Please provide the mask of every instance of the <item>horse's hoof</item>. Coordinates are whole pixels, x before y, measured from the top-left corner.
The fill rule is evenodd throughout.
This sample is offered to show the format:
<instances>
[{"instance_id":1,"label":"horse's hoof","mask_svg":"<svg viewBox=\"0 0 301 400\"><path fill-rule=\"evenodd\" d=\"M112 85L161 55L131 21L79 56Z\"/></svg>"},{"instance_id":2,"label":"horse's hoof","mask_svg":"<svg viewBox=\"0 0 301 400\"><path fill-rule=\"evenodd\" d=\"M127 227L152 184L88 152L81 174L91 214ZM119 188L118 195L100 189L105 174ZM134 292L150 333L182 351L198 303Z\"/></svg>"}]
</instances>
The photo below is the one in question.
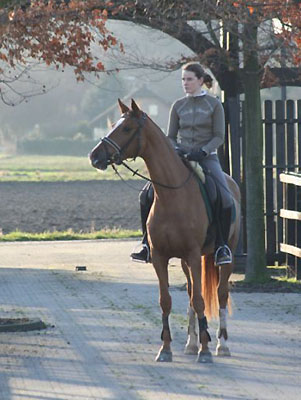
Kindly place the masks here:
<instances>
[{"instance_id":1,"label":"horse's hoof","mask_svg":"<svg viewBox=\"0 0 301 400\"><path fill-rule=\"evenodd\" d=\"M162 350L161 349L156 357L155 361L160 362L172 362L172 352L170 351Z\"/></svg>"},{"instance_id":2,"label":"horse's hoof","mask_svg":"<svg viewBox=\"0 0 301 400\"><path fill-rule=\"evenodd\" d=\"M196 360L196 362L201 363L213 363L212 355L210 351L200 351Z\"/></svg>"},{"instance_id":3,"label":"horse's hoof","mask_svg":"<svg viewBox=\"0 0 301 400\"><path fill-rule=\"evenodd\" d=\"M226 346L217 346L216 351L216 356L223 357L230 357L231 355L229 348Z\"/></svg>"},{"instance_id":4,"label":"horse's hoof","mask_svg":"<svg viewBox=\"0 0 301 400\"><path fill-rule=\"evenodd\" d=\"M188 346L186 345L184 350L184 354L189 355L197 355L199 350L199 347L196 345L192 345Z\"/></svg>"}]
</instances>

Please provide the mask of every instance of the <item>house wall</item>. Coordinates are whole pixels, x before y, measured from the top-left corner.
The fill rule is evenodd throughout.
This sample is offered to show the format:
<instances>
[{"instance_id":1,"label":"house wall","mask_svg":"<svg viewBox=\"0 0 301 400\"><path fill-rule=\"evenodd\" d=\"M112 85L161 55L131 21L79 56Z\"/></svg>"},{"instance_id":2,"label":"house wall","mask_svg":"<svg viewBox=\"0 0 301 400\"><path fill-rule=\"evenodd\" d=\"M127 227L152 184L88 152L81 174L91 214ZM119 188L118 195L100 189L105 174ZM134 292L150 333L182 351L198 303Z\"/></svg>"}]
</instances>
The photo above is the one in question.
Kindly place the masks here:
<instances>
[{"instance_id":1,"label":"house wall","mask_svg":"<svg viewBox=\"0 0 301 400\"><path fill-rule=\"evenodd\" d=\"M169 105L162 101L158 98L154 97L138 97L134 99L136 102L143 111L147 113L150 118L166 133L167 129L168 119L169 115L169 111L171 104ZM117 106L101 120L96 123L94 129L94 136L96 139L105 135L111 128L111 124L117 121L120 117L120 111L118 106ZM126 104L129 105L131 101L126 101ZM104 125L106 127L104 130Z\"/></svg>"},{"instance_id":2,"label":"house wall","mask_svg":"<svg viewBox=\"0 0 301 400\"><path fill-rule=\"evenodd\" d=\"M147 113L150 118L165 132L167 131L168 119L169 115L169 111L171 104L169 105L163 102L158 99L148 98L141 98L139 99L135 99L135 100L139 106L143 111Z\"/></svg>"}]
</instances>

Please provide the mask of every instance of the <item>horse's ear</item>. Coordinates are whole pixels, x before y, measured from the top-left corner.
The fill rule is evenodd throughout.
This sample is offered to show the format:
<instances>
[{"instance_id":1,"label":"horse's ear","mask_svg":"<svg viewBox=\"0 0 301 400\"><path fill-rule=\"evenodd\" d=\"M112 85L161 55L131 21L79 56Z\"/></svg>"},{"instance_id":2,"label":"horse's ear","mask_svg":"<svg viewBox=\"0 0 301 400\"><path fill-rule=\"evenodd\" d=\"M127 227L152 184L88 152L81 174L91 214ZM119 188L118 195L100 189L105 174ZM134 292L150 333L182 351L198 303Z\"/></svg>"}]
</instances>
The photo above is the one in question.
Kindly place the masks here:
<instances>
[{"instance_id":1,"label":"horse's ear","mask_svg":"<svg viewBox=\"0 0 301 400\"><path fill-rule=\"evenodd\" d=\"M123 103L122 102L118 97L118 103L122 114L127 112L128 110L129 112L129 108Z\"/></svg>"},{"instance_id":2,"label":"horse's ear","mask_svg":"<svg viewBox=\"0 0 301 400\"><path fill-rule=\"evenodd\" d=\"M140 109L134 100L133 98L131 101L131 107L134 113L136 113L136 114L140 112L141 111Z\"/></svg>"},{"instance_id":3,"label":"horse's ear","mask_svg":"<svg viewBox=\"0 0 301 400\"><path fill-rule=\"evenodd\" d=\"M107 127L111 130L113 127L113 123L110 118L107 118Z\"/></svg>"}]
</instances>

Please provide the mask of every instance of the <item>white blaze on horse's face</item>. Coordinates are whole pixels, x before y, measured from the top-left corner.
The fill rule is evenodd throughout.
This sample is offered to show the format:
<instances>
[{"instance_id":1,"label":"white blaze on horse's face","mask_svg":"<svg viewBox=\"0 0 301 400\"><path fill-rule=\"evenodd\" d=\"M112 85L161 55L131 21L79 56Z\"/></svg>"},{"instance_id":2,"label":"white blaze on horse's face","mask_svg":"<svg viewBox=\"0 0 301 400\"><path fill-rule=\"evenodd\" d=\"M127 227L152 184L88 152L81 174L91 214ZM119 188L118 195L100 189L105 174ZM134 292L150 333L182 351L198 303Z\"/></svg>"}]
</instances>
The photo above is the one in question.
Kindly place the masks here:
<instances>
[{"instance_id":1,"label":"white blaze on horse's face","mask_svg":"<svg viewBox=\"0 0 301 400\"><path fill-rule=\"evenodd\" d=\"M90 154L91 163L96 168L104 170L109 165L115 164L119 165L130 153L127 152L131 145L137 141L133 140L140 134L141 124L136 122L134 122L136 118L130 118L125 112L112 127L108 133L101 139L99 144L94 148ZM138 140L138 144L136 144L136 154L132 157L137 158L140 148L140 140Z\"/></svg>"},{"instance_id":2,"label":"white blaze on horse's face","mask_svg":"<svg viewBox=\"0 0 301 400\"><path fill-rule=\"evenodd\" d=\"M112 132L125 121L125 117L122 116L116 123L114 123L111 129L105 136L105 137L109 137Z\"/></svg>"},{"instance_id":3,"label":"white blaze on horse's face","mask_svg":"<svg viewBox=\"0 0 301 400\"><path fill-rule=\"evenodd\" d=\"M107 154L107 147L112 147L115 153L120 154L120 149L119 145L110 139L111 134L125 121L125 117L123 115L114 125L108 133L102 138L98 144L94 147L89 155L91 162L92 166L99 169L105 170L111 160L111 154ZM107 145L102 146L103 143Z\"/></svg>"}]
</instances>

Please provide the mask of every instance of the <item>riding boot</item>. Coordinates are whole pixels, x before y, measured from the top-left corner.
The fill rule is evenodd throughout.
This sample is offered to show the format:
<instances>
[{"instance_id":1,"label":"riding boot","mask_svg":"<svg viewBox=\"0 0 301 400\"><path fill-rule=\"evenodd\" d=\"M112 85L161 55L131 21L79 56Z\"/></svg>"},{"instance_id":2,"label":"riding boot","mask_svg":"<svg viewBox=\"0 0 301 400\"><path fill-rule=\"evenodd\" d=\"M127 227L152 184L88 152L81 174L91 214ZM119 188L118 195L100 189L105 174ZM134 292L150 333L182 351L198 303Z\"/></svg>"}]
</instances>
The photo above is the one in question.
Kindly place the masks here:
<instances>
[{"instance_id":1,"label":"riding boot","mask_svg":"<svg viewBox=\"0 0 301 400\"><path fill-rule=\"evenodd\" d=\"M231 216L232 207L227 207L229 208L222 209L222 214L218 221L217 225L217 238L216 242L215 263L217 266L232 263L232 253L230 249L227 244L231 225L231 220L232 214Z\"/></svg>"},{"instance_id":2,"label":"riding boot","mask_svg":"<svg viewBox=\"0 0 301 400\"><path fill-rule=\"evenodd\" d=\"M147 237L147 232L145 232L144 236L143 234L142 245L142 249L138 252L134 252L130 255L133 261L138 261L147 263L151 261L150 258L150 250Z\"/></svg>"},{"instance_id":3,"label":"riding boot","mask_svg":"<svg viewBox=\"0 0 301 400\"><path fill-rule=\"evenodd\" d=\"M147 235L146 224L150 210L153 200L153 188L149 186L146 190L146 194L140 197L140 203L141 221L143 237L142 242L142 248L139 252L135 252L131 253L130 257L131 257L133 261L138 261L147 263L150 262L150 249Z\"/></svg>"}]
</instances>

